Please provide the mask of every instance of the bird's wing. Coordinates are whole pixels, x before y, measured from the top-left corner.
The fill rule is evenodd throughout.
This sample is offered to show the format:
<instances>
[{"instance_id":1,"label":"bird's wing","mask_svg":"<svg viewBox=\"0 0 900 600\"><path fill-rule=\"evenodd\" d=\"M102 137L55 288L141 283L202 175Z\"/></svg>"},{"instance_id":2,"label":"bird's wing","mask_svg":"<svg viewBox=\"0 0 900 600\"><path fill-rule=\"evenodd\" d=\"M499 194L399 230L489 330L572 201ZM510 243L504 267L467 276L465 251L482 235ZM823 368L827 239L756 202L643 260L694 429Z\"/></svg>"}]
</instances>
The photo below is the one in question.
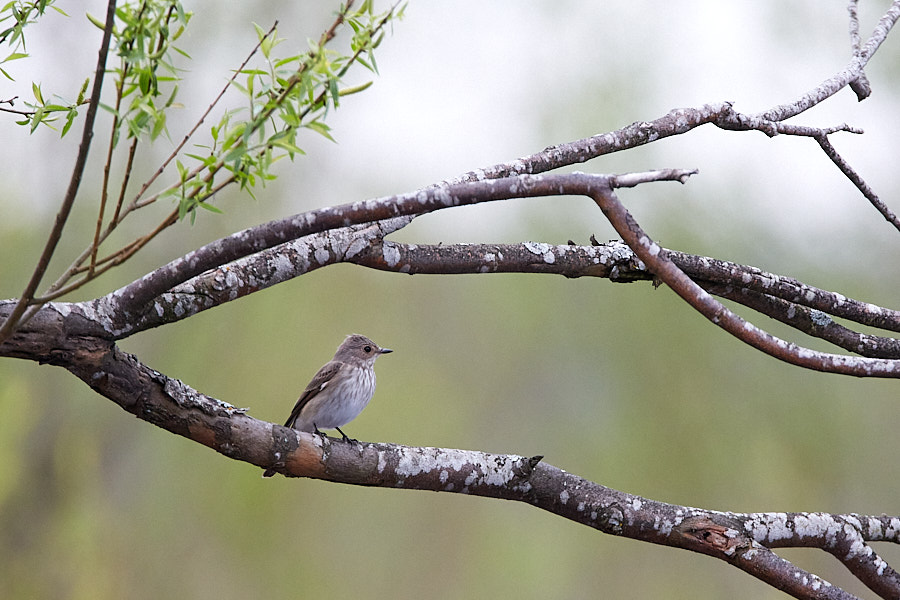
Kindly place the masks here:
<instances>
[{"instance_id":1,"label":"bird's wing","mask_svg":"<svg viewBox=\"0 0 900 600\"><path fill-rule=\"evenodd\" d=\"M319 393L326 387L336 374L343 363L336 361L331 361L327 363L318 371L300 396L293 408L289 417L285 423L285 427L293 427L303 408Z\"/></svg>"}]
</instances>

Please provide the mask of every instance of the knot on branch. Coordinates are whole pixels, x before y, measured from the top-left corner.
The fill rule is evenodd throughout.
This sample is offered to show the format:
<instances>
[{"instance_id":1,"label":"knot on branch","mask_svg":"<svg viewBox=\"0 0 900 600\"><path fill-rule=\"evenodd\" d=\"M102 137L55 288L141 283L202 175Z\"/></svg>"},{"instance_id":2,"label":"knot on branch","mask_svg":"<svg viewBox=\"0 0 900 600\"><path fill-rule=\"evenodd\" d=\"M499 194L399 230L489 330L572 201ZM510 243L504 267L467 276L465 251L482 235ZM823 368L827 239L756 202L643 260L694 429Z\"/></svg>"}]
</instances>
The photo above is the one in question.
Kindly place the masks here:
<instances>
[{"instance_id":1,"label":"knot on branch","mask_svg":"<svg viewBox=\"0 0 900 600\"><path fill-rule=\"evenodd\" d=\"M538 455L528 458L522 456L515 466L514 464L512 469L514 474L519 477L524 478L530 477L532 473L537 466L543 459L543 455Z\"/></svg>"},{"instance_id":2,"label":"knot on branch","mask_svg":"<svg viewBox=\"0 0 900 600\"><path fill-rule=\"evenodd\" d=\"M699 516L686 519L673 529L672 537L678 540L687 548L711 555L723 555L727 557L733 557L739 549L750 546L753 542L745 537L741 532L736 523L720 523L715 521L708 516Z\"/></svg>"},{"instance_id":3,"label":"knot on branch","mask_svg":"<svg viewBox=\"0 0 900 600\"><path fill-rule=\"evenodd\" d=\"M714 122L717 127L726 130L738 131L757 130L761 131L771 138L779 134L777 123L769 120L743 114L733 109L733 105L729 101L724 107L717 117Z\"/></svg>"}]
</instances>

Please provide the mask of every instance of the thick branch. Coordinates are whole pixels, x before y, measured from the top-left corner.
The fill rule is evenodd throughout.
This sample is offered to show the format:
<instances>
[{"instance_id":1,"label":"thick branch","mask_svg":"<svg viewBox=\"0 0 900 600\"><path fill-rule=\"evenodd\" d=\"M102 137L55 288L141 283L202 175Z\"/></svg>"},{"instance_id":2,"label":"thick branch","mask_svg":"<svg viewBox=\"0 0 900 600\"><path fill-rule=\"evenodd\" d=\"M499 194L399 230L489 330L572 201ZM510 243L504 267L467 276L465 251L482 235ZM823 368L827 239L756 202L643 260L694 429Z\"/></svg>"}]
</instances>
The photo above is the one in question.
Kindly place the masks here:
<instances>
[{"instance_id":1,"label":"thick branch","mask_svg":"<svg viewBox=\"0 0 900 600\"><path fill-rule=\"evenodd\" d=\"M124 331L152 308L149 304L162 295L206 271L304 236L354 225L375 223L403 216L411 217L450 207L517 198L582 193L584 188L577 185L577 174L528 177L516 177L454 185L320 209L250 228L204 246L156 270L105 297L105 315L116 320L115 329ZM694 171L666 170L623 175L621 186L629 186L648 181L681 180Z\"/></svg>"},{"instance_id":2,"label":"thick branch","mask_svg":"<svg viewBox=\"0 0 900 600\"><path fill-rule=\"evenodd\" d=\"M130 290L145 294L168 279L182 279L182 271L196 271L195 253L219 263L230 254L222 249L232 243L246 250L253 238L237 241L236 235L210 244L114 293L80 307L89 319L103 324L109 338L118 339L147 328L173 322L206 309L332 263L346 261L403 272L553 272L571 276L604 276L624 281L648 277L637 272L647 263L653 276L666 266L659 257L666 254L656 247L618 203L608 186L631 186L654 180L683 180L691 171L661 171L613 176L569 175L526 176L451 186L314 211L292 219L319 228L326 222L362 220L387 213L408 215L365 225L339 227L272 247L197 276L158 295L138 313L126 312ZM673 253L671 264L696 291L667 279L674 289L679 285L697 308L709 302L701 311L716 322L725 314L731 333L781 359L822 370L890 377L898 376L891 361L869 363L848 357L813 352L791 345L749 326L696 287L685 275L692 277L698 284L842 347L870 357L897 358L898 344L894 339L865 336L836 325L825 316L798 307L803 305L864 323L896 330L900 325L897 312L853 300L745 266L707 258ZM607 216L642 259L622 254L621 248L606 251L526 242L515 250L507 247L507 256L490 248L478 254L459 247L437 248L381 243L385 235L408 224L413 215L449 207L519 197L533 197L560 194L587 194L606 205ZM266 229L271 232L296 226L283 220Z\"/></svg>"},{"instance_id":3,"label":"thick branch","mask_svg":"<svg viewBox=\"0 0 900 600\"><path fill-rule=\"evenodd\" d=\"M754 267L666 249L666 254L676 265L707 291L745 305L810 335L821 338L861 355L885 358L900 358L900 342L892 338L861 334L836 324L824 313L888 331L900 331L900 312L856 300L808 285L795 279L766 272ZM403 244L386 241L369 247L351 258L350 262L379 270L410 274L549 273L572 277L595 276L621 282L653 280L654 276L627 245L616 241L590 246L560 245L532 242L517 244L472 244L448 245Z\"/></svg>"},{"instance_id":4,"label":"thick branch","mask_svg":"<svg viewBox=\"0 0 900 600\"><path fill-rule=\"evenodd\" d=\"M109 339L119 339L147 329L179 321L195 314L331 264L348 262L375 269L407 274L543 273L574 277L602 277L615 282L652 281L655 277L628 247L616 241L588 246L552 245L544 243L431 245L395 243L382 238L410 221L406 218L399 218L371 225L343 228L309 236L277 246L200 275L155 299L150 310L125 329L117 329L109 315L110 306L105 298L81 303L54 303L49 310L64 312L68 321L77 317L103 326L92 331ZM895 312L850 299L748 266L667 250L673 262L708 292L729 299L852 352L875 358L900 358L900 342L892 338L861 334L836 323L823 311L869 325L895 330L900 322ZM820 306L812 310L803 305ZM0 316L5 312L0 302Z\"/></svg>"},{"instance_id":5,"label":"thick branch","mask_svg":"<svg viewBox=\"0 0 900 600\"><path fill-rule=\"evenodd\" d=\"M86 336L58 340L60 347L31 347L32 357L65 367L101 394L139 418L216 450L224 455L265 468L272 467L293 475L359 485L452 492L524 502L603 532L662 545L684 548L719 558L799 598L850 598L846 593L769 552L768 547L818 547L837 554L850 539L862 542L898 538L900 517L831 515L818 513L724 513L662 503L614 490L540 462L542 458L437 448L415 448L391 444L351 443L297 431L251 418L244 410L207 396L148 367L109 342ZM898 576L876 555L856 551L852 557L854 572L880 571L880 591L900 595Z\"/></svg>"},{"instance_id":6,"label":"thick branch","mask_svg":"<svg viewBox=\"0 0 900 600\"><path fill-rule=\"evenodd\" d=\"M694 108L675 109L651 122L640 121L619 130L548 148L534 155L465 174L448 183L418 192L321 209L266 223L241 231L197 250L162 267L114 293L114 299L123 313L140 313L156 297L206 271L279 244L311 234L355 224L369 223L403 215L417 215L435 210L435 198L451 200L461 182L482 182L523 173L540 173L564 166L580 163L602 155L635 147L663 138L686 132L703 124L721 121L724 115L734 114L730 104L723 102ZM482 192L469 187L466 197L475 198ZM417 206L421 194L430 195L425 204ZM492 199L506 199L512 196L506 194ZM467 203L457 198L457 205ZM480 201L487 201L493 198L483 197ZM455 205L444 203L441 208Z\"/></svg>"},{"instance_id":7,"label":"thick branch","mask_svg":"<svg viewBox=\"0 0 900 600\"><path fill-rule=\"evenodd\" d=\"M109 300L117 306L113 312L120 316L119 329L124 329L127 322L144 313L154 299L203 272L297 238L346 226L374 222L398 216L414 216L453 206L533 195L518 187L528 179L505 178L501 181L517 185L516 189L485 185L511 174L520 173L536 173L589 160L601 155L638 146L666 137L686 132L702 124L713 123L728 129L747 130L759 129L773 135L781 129L798 135L821 136L833 130L850 130L846 125L825 130L774 123L737 113L728 102L694 108L676 109L653 121L635 123L622 129L546 149L535 155L466 174L447 184L412 193L321 209L264 224L239 232L210 244L168 264L110 295ZM633 182L619 181L620 187L648 181L644 179ZM547 190L535 195L551 195L553 191ZM458 182L471 182L466 186Z\"/></svg>"}]
</instances>

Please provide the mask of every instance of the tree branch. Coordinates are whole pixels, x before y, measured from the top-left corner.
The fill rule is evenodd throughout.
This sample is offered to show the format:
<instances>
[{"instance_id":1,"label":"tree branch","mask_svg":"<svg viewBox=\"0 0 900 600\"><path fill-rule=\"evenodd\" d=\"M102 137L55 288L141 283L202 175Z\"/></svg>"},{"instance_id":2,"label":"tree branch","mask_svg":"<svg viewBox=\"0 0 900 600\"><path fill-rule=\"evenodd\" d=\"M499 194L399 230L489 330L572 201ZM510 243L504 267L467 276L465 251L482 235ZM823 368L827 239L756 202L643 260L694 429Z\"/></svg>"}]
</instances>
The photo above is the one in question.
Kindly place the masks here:
<instances>
[{"instance_id":1,"label":"tree branch","mask_svg":"<svg viewBox=\"0 0 900 600\"><path fill-rule=\"evenodd\" d=\"M878 210L881 215L900 232L900 220L897 216L878 196L865 181L837 151L826 136L817 136L815 139L828 157L854 185L873 206Z\"/></svg>"},{"instance_id":2,"label":"tree branch","mask_svg":"<svg viewBox=\"0 0 900 600\"><path fill-rule=\"evenodd\" d=\"M55 220L54 226L43 251L28 283L13 311L0 328L0 344L10 336L20 324L20 318L31 302L39 284L44 275L58 243L76 197L86 163L93 134L94 123L100 98L112 31L114 25L116 0L109 0L101 45L99 50L96 70L81 140L67 191Z\"/></svg>"},{"instance_id":3,"label":"tree branch","mask_svg":"<svg viewBox=\"0 0 900 600\"><path fill-rule=\"evenodd\" d=\"M30 358L63 366L98 392L141 419L209 447L226 456L264 468L274 468L292 476L308 477L348 484L459 493L524 502L605 533L699 552L725 561L798 598L851 598L848 594L772 553L769 548L817 547L835 554L859 577L884 597L900 595L900 577L864 543L871 541L899 541L900 517L845 515L818 513L736 513L712 511L663 503L614 490L541 462L542 458L438 448L420 448L380 443L346 443L335 438L301 432L251 418L245 410L205 395L146 366L108 341L83 336L63 338L59 347L47 346L45 337L31 337ZM879 575L873 583L870 576L876 571ZM25 341L21 335L18 342L24 349Z\"/></svg>"},{"instance_id":4,"label":"tree branch","mask_svg":"<svg viewBox=\"0 0 900 600\"><path fill-rule=\"evenodd\" d=\"M745 288L735 288L731 286L701 281L696 281L704 290L714 295L732 300L788 325L804 333L824 340L844 349L866 357L890 359L900 359L900 340L892 338L859 333L836 323L825 313L770 295Z\"/></svg>"},{"instance_id":5,"label":"tree branch","mask_svg":"<svg viewBox=\"0 0 900 600\"><path fill-rule=\"evenodd\" d=\"M864 75L863 69L885 39L900 16L900 0L894 0L889 8L881 18L864 46L858 50L845 68L793 102L785 103L758 114L753 117L771 121L783 121L799 114L820 103L836 93L853 81Z\"/></svg>"},{"instance_id":6,"label":"tree branch","mask_svg":"<svg viewBox=\"0 0 900 600\"><path fill-rule=\"evenodd\" d=\"M860 46L861 42L859 33L858 4L857 0L850 0L848 5L849 21L849 32L851 40L851 46L854 56L858 56L860 52ZM865 73L861 70L859 77L848 84L857 96L858 101L862 101L871 94L871 88Z\"/></svg>"},{"instance_id":7,"label":"tree branch","mask_svg":"<svg viewBox=\"0 0 900 600\"><path fill-rule=\"evenodd\" d=\"M662 248L645 233L619 201L614 191L614 180L603 182L596 180L594 187L589 184L586 193L594 199L612 225L650 270L687 302L712 322L746 343L776 358L797 366L827 372L858 376L896 378L900 377L900 360L856 357L819 352L780 339L754 326L728 309L695 283L668 258Z\"/></svg>"},{"instance_id":8,"label":"tree branch","mask_svg":"<svg viewBox=\"0 0 900 600\"><path fill-rule=\"evenodd\" d=\"M750 293L729 295L807 332L870 356L861 358L817 352L785 342L747 323L715 300L662 252L618 201L611 189L656 180L682 180L692 172L675 170L611 176L577 174L516 177L456 185L313 211L266 227L263 235L274 236L286 230L329 231L325 237L303 238L241 258L234 264L193 281L185 276L213 263L224 267L233 253L251 253L254 238L245 232L208 245L103 298L103 314L116 320L111 330L117 339L138 330L181 319L227 300L234 299L333 262L350 261L389 232L406 225L413 216L444 208L521 197L556 195L590 195L601 207L611 223L652 273L662 279L703 314L745 342L777 358L808 368L859 376L900 377L900 362L896 358L896 342L887 338L848 338L847 333L813 313L792 311L787 304L765 301ZM729 277L753 292L751 283L764 294L772 295L771 288L788 288L780 292L795 303L839 307L841 312L871 322L881 321L900 328L896 312L825 293L814 297L804 293L814 289L793 280L771 277L721 262L715 265L720 271L732 269ZM381 246L382 257L371 264L376 267L398 263L397 246ZM553 264L557 257L549 245L532 244L524 248L532 254L540 253L545 264ZM186 281L184 286L162 287L172 281ZM348 224L356 224L357 229L344 229ZM390 215L399 215L405 218L385 219Z\"/></svg>"},{"instance_id":9,"label":"tree branch","mask_svg":"<svg viewBox=\"0 0 900 600\"><path fill-rule=\"evenodd\" d=\"M669 170L611 176L595 176L583 174L528 176L456 185L314 211L249 231L273 237L286 230L326 229L258 252L252 252L254 237L244 232L210 244L113 293L78 307L88 318L103 323L108 338L117 340L145 329L181 320L201 311L336 262L353 262L374 268L404 272L539 272L578 276L602 276L623 282L659 276L714 322L720 323L742 340L782 360L825 371L897 378L894 366L900 356L900 344L895 339L860 334L832 322L822 311L892 330L900 328L899 313L853 300L749 267L675 252L669 265L690 285L678 283L660 260L668 254L655 246L619 203L610 189L660 180L682 180L693 172ZM415 215L450 207L520 197L585 194L598 199L611 221L639 258L616 249L526 243L500 251L491 245L474 254L469 247L405 247L382 240L386 235L408 224ZM785 342L751 326L714 300L702 288L741 303L808 333L863 355L865 359L815 352ZM139 294L149 297L166 281L179 281L209 263L221 265L156 294L137 312L127 309ZM227 263L233 252L251 254ZM374 222L369 221L388 214L405 215ZM338 226L361 221L358 225Z\"/></svg>"}]
</instances>

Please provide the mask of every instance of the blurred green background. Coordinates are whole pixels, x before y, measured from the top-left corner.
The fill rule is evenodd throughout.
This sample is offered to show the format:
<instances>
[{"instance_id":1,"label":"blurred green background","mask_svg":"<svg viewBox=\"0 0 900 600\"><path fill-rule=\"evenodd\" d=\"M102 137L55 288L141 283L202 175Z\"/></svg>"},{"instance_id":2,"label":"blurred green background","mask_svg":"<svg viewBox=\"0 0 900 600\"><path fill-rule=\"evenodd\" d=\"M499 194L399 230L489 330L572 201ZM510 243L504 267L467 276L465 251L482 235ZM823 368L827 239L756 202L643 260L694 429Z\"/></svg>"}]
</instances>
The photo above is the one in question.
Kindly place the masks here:
<instances>
[{"instance_id":1,"label":"blurred green background","mask_svg":"<svg viewBox=\"0 0 900 600\"><path fill-rule=\"evenodd\" d=\"M662 501L723 510L900 513L897 383L824 375L787 366L745 347L692 312L666 288L537 275L403 276L339 264L120 344L148 365L266 420L282 422L303 386L348 332L363 333L397 352L378 361L379 388L371 406L344 431L362 440L545 456L547 462L602 484ZM563 597L776 598L781 594L711 558L604 535L525 505L454 495L352 487L316 481L260 478L260 471L137 420L59 369L5 358L0 369L0 598L216 598L337 596L375 598ZM672 108L728 99L750 113L793 98L842 67L849 55L845 9L812 2L759 2L751 15L714 2L620 2L412 4L377 58L382 75L367 93L348 98L331 121L338 145L312 138L303 146L310 155L281 167L282 177L249 201L233 192L220 195L224 216L202 214L196 225L173 228L128 266L71 299L101 295L208 241L268 219L318 207L406 191L563 142L660 116ZM809 141L705 129L579 167L594 172L700 167L689 185L655 184L620 194L642 225L666 247L748 263L895 309L900 272L894 265L899 239ZM33 135L0 118L4 182L0 183L0 297L14 297L25 284L67 182L77 139L41 129ZM256 39L250 21L266 26L279 17L287 54L321 31L334 8L321 3L240 3L224 11L207 1L188 4L198 14L182 45L194 58L185 65L184 110L169 122L173 139L200 114ZM554 198L459 209L422 217L392 239L420 243L604 240L616 235L585 198ZM798 121L823 126L846 121L866 129L866 136L834 136L834 143L889 203L897 196L895 156L900 46L895 36L883 46L868 72L875 95L860 105L848 90ZM94 64L97 33L74 8L67 19L55 15L34 29L29 58L0 88L0 97L28 96L32 79L61 94L75 90ZM94 223L102 135L56 267L83 247ZM866 595L834 558L812 549L781 553L854 593ZM149 173L172 146L162 140L141 164ZM753 316L759 325L817 348L826 347ZM897 568L898 548L875 546ZM863 11L865 33L878 15Z\"/></svg>"}]
</instances>

